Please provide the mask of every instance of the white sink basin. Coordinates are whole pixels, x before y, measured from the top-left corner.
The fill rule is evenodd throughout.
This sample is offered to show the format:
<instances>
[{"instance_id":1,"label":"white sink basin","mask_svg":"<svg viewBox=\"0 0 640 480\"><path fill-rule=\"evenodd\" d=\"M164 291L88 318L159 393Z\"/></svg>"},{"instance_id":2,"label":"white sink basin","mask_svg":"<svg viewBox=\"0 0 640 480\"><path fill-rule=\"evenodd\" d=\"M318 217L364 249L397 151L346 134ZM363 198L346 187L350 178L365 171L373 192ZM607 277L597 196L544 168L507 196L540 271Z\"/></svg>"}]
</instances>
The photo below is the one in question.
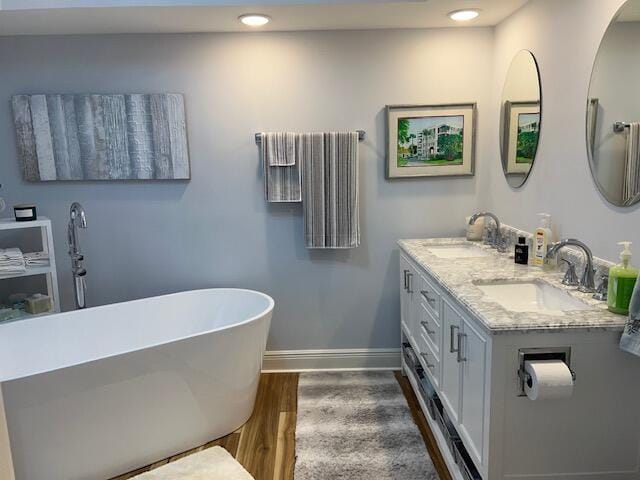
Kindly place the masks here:
<instances>
[{"instance_id":1,"label":"white sink basin","mask_svg":"<svg viewBox=\"0 0 640 480\"><path fill-rule=\"evenodd\" d=\"M447 259L466 258L473 258L486 257L491 254L474 245L461 244L459 245L452 245L428 246L427 250L432 254L439 258Z\"/></svg>"},{"instance_id":2,"label":"white sink basin","mask_svg":"<svg viewBox=\"0 0 640 480\"><path fill-rule=\"evenodd\" d=\"M567 311L587 310L593 307L571 296L568 292L541 281L518 282L510 281L503 282L474 282L487 298L499 304L508 310L516 312L536 312L551 315L562 315Z\"/></svg>"}]
</instances>

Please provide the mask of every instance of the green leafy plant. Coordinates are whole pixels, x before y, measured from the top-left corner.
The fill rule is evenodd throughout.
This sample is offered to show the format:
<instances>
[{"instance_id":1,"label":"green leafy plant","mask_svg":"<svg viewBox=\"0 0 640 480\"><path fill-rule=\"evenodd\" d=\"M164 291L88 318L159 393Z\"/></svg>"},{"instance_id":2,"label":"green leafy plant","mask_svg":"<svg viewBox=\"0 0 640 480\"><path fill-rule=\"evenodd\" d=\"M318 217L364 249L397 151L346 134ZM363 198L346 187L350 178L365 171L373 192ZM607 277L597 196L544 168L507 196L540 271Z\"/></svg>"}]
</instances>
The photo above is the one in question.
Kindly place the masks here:
<instances>
[{"instance_id":1,"label":"green leafy plant","mask_svg":"<svg viewBox=\"0 0 640 480\"><path fill-rule=\"evenodd\" d=\"M440 155L443 159L451 161L456 160L462 159L463 149L463 136L460 134L451 134L449 135L441 135L439 139L439 145L441 153Z\"/></svg>"},{"instance_id":2,"label":"green leafy plant","mask_svg":"<svg viewBox=\"0 0 640 480\"><path fill-rule=\"evenodd\" d=\"M398 144L405 144L409 142L409 120L401 117L398 121Z\"/></svg>"},{"instance_id":3,"label":"green leafy plant","mask_svg":"<svg viewBox=\"0 0 640 480\"><path fill-rule=\"evenodd\" d=\"M538 142L539 132L535 131L518 132L517 142L516 163L530 163L532 162L536 152Z\"/></svg>"}]
</instances>

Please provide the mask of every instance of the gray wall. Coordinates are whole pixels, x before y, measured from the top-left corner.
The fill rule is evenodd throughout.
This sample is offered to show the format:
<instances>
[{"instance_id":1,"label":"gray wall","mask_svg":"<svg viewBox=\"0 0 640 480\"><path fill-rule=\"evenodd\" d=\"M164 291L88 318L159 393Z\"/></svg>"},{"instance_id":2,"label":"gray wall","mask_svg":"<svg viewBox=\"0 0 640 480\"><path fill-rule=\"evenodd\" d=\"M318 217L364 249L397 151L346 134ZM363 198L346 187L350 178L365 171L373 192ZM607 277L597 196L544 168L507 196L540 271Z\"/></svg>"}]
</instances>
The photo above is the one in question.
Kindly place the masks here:
<instances>
[{"instance_id":1,"label":"gray wall","mask_svg":"<svg viewBox=\"0 0 640 480\"><path fill-rule=\"evenodd\" d=\"M273 295L277 304L269 342L269 349L375 348L396 347L399 340L397 238L460 235L464 219L478 204L477 178L423 179L388 182L384 178L384 105L398 103L479 102L478 170L483 170L489 145L485 143L492 84L493 29L449 29L425 31L385 31L93 37L40 37L0 38L0 96L5 106L0 111L0 191L10 204L35 201L41 214L52 217L65 307L71 306L72 296L66 249L67 210L73 200L82 202L88 213L89 229L80 236L87 259L90 304L97 305L182 290L218 286L234 286L258 289ZM82 93L178 92L185 93L192 174L191 182L27 184L20 177L8 98L15 93ZM368 140L361 145L362 246L350 252L308 251L303 248L300 206L265 205L253 132L264 130L311 130L366 129Z\"/></svg>"},{"instance_id":2,"label":"gray wall","mask_svg":"<svg viewBox=\"0 0 640 480\"><path fill-rule=\"evenodd\" d=\"M495 39L495 77L492 107L493 113L487 111L489 129L497 126L502 86L511 60L520 49L526 48L533 52L539 64L542 79L543 109L541 136L537 159L527 183L520 189L511 189L504 179L499 160L499 150L497 141L498 133L484 132L490 136L486 167L478 174L482 205L493 210L507 223L529 231L537 226L536 212L552 213L554 229L557 237L575 237L583 240L593 248L595 256L617 261L620 248L616 243L621 240L634 241L636 254L640 245L640 204L626 209L610 205L598 191L590 174L585 135L585 124L588 89L592 68L600 42L612 17L624 0L531 0L526 6L497 27Z\"/></svg>"}]
</instances>

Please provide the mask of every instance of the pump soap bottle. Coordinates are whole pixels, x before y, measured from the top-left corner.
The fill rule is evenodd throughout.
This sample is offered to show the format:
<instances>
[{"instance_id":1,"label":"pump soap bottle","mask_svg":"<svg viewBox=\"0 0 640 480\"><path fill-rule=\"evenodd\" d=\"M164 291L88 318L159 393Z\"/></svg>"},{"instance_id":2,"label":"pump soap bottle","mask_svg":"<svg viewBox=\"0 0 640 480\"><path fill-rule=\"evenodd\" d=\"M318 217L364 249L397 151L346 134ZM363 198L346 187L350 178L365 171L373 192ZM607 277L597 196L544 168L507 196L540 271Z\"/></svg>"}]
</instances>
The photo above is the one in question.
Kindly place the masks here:
<instances>
[{"instance_id":1,"label":"pump soap bottle","mask_svg":"<svg viewBox=\"0 0 640 480\"><path fill-rule=\"evenodd\" d=\"M534 242L533 263L535 266L544 267L548 262L546 256L547 255L548 245L551 240L552 233L550 228L551 216L545 213L541 213L537 215L540 217L540 226L535 230Z\"/></svg>"},{"instance_id":2,"label":"pump soap bottle","mask_svg":"<svg viewBox=\"0 0 640 480\"><path fill-rule=\"evenodd\" d=\"M609 271L608 302L608 310L614 313L625 315L629 314L629 307L635 284L638 276L639 270L630 266L630 262L632 255L630 248L632 242L624 241L618 244L624 247L620 255L621 264L611 267Z\"/></svg>"}]
</instances>

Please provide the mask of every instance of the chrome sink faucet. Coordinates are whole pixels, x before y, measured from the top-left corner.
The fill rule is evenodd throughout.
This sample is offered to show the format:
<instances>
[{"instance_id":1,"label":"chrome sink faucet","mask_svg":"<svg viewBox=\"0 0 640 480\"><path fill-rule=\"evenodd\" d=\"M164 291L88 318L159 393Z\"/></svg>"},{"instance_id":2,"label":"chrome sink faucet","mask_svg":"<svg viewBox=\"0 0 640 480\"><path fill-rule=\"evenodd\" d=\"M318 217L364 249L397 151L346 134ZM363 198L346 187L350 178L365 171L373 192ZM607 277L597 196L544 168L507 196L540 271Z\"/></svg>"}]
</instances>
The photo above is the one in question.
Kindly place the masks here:
<instances>
[{"instance_id":1,"label":"chrome sink faucet","mask_svg":"<svg viewBox=\"0 0 640 480\"><path fill-rule=\"evenodd\" d=\"M498 251L503 252L506 250L503 244L503 240L501 232L501 224L497 216L490 212L480 212L475 214L471 217L469 221L469 225L473 225L478 218L483 217L488 217L493 219L496 225L496 231L495 235L493 239L493 245Z\"/></svg>"},{"instance_id":2,"label":"chrome sink faucet","mask_svg":"<svg viewBox=\"0 0 640 480\"><path fill-rule=\"evenodd\" d=\"M81 204L74 202L70 208L70 220L68 226L68 232L69 254L71 258L72 274L74 283L75 303L77 309L81 309L86 307L85 295L86 289L86 281L85 279L87 272L83 265L84 257L80 252L79 244L77 236L77 228L87 229L87 225L85 212Z\"/></svg>"},{"instance_id":3,"label":"chrome sink faucet","mask_svg":"<svg viewBox=\"0 0 640 480\"><path fill-rule=\"evenodd\" d=\"M595 271L593 265L593 256L589 247L578 239L564 239L556 243L552 244L546 255L549 258L556 256L559 251L564 247L569 246L574 246L582 249L586 257L586 266L578 286L578 290L585 293L591 293L595 292L595 282L594 277Z\"/></svg>"}]
</instances>

